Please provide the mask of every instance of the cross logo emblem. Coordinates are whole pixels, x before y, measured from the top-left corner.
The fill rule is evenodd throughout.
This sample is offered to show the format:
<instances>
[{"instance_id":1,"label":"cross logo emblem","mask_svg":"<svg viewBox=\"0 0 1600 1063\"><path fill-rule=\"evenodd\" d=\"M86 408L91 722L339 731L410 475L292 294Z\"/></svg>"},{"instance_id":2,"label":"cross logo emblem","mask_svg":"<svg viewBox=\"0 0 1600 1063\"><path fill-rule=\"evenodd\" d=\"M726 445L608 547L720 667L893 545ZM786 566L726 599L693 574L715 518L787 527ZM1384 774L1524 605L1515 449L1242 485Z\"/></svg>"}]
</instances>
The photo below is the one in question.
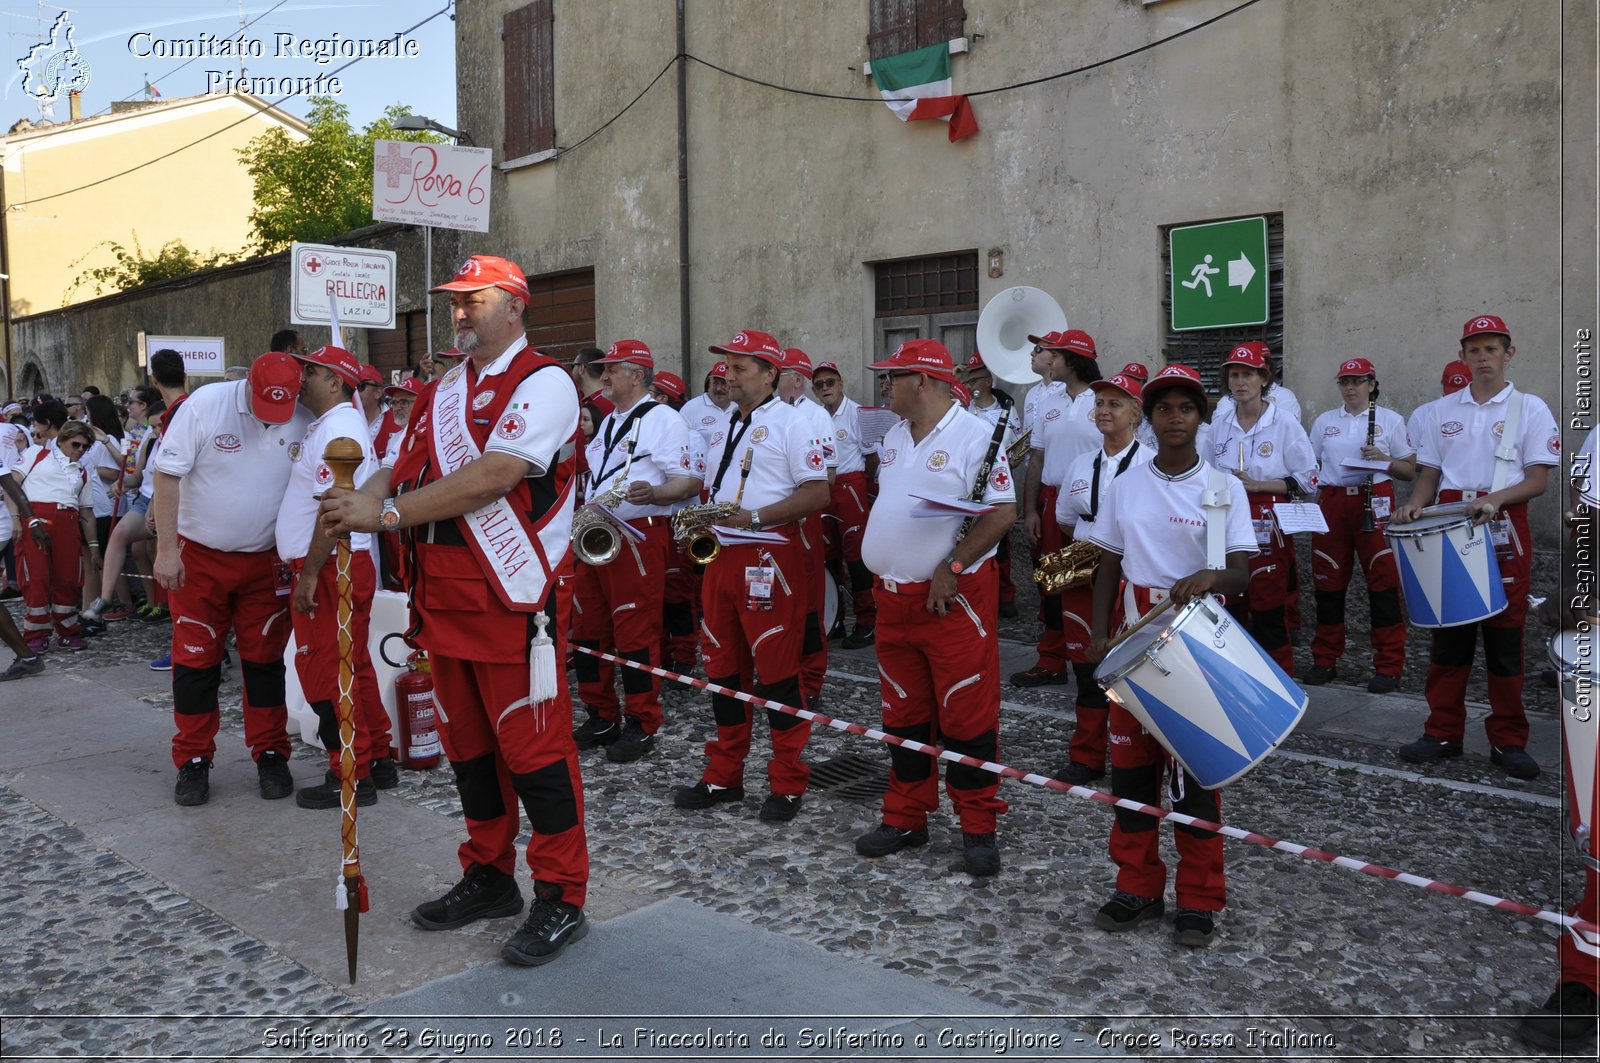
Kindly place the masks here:
<instances>
[{"instance_id":1,"label":"cross logo emblem","mask_svg":"<svg viewBox=\"0 0 1600 1063\"><path fill-rule=\"evenodd\" d=\"M307 272L314 276L322 271L324 265L319 258L313 256L305 261L304 266Z\"/></svg>"},{"instance_id":2,"label":"cross logo emblem","mask_svg":"<svg viewBox=\"0 0 1600 1063\"><path fill-rule=\"evenodd\" d=\"M411 159L403 157L403 149L397 144L392 142L387 145L385 155L375 162L375 169L385 175L387 187L392 189L401 187L401 177L412 174L414 164Z\"/></svg>"}]
</instances>

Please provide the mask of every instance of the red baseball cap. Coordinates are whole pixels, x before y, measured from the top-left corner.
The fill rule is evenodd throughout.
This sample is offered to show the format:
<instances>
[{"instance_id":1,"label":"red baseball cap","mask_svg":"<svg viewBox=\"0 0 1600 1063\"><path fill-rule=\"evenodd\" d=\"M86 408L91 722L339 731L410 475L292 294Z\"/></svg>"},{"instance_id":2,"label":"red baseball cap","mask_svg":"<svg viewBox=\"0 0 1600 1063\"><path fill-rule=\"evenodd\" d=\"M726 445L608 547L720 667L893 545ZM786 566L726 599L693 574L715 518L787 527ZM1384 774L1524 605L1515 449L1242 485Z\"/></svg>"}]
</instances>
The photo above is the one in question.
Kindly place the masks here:
<instances>
[{"instance_id":1,"label":"red baseball cap","mask_svg":"<svg viewBox=\"0 0 1600 1063\"><path fill-rule=\"evenodd\" d=\"M794 371L806 379L813 379L814 371L810 358L801 348L785 348L784 353L784 362L781 369Z\"/></svg>"},{"instance_id":2,"label":"red baseball cap","mask_svg":"<svg viewBox=\"0 0 1600 1063\"><path fill-rule=\"evenodd\" d=\"M1049 350L1059 350L1092 358L1098 358L1094 341L1088 333L1079 329L1069 329L1064 331L1052 331L1041 336L1029 335L1028 340L1037 346Z\"/></svg>"},{"instance_id":3,"label":"red baseball cap","mask_svg":"<svg viewBox=\"0 0 1600 1063\"><path fill-rule=\"evenodd\" d=\"M524 274L516 264L500 257L485 255L472 255L463 263L452 280L429 290L430 294L455 291L475 291L493 287L500 288L525 300L529 298L529 288Z\"/></svg>"},{"instance_id":4,"label":"red baseball cap","mask_svg":"<svg viewBox=\"0 0 1600 1063\"><path fill-rule=\"evenodd\" d=\"M1156 373L1141 389L1141 402L1147 402L1160 391L1169 389L1175 386L1190 390L1198 396L1203 404L1208 401L1203 383L1197 371L1190 367L1180 364L1169 364Z\"/></svg>"},{"instance_id":5,"label":"red baseball cap","mask_svg":"<svg viewBox=\"0 0 1600 1063\"><path fill-rule=\"evenodd\" d=\"M387 385L384 389L384 394L399 393L403 395L409 395L414 398L420 395L422 389L415 377L407 375L402 377L399 383Z\"/></svg>"},{"instance_id":6,"label":"red baseball cap","mask_svg":"<svg viewBox=\"0 0 1600 1063\"><path fill-rule=\"evenodd\" d=\"M1234 346L1231 352L1224 360L1223 365L1241 364L1270 371L1271 367L1269 363L1270 349L1261 341L1249 341Z\"/></svg>"},{"instance_id":7,"label":"red baseball cap","mask_svg":"<svg viewBox=\"0 0 1600 1063\"><path fill-rule=\"evenodd\" d=\"M816 364L813 373L813 377L817 374L828 372L834 373L842 378L842 374L837 364L832 361L824 361Z\"/></svg>"},{"instance_id":8,"label":"red baseball cap","mask_svg":"<svg viewBox=\"0 0 1600 1063\"><path fill-rule=\"evenodd\" d=\"M284 424L293 418L304 373L300 361L287 353L269 352L255 358L247 374L246 385L249 390L252 414L261 421L273 424Z\"/></svg>"},{"instance_id":9,"label":"red baseball cap","mask_svg":"<svg viewBox=\"0 0 1600 1063\"><path fill-rule=\"evenodd\" d=\"M1137 402L1142 402L1143 383L1138 379L1120 373L1109 378L1094 381L1089 384L1090 389L1097 393L1103 390L1115 389L1124 393Z\"/></svg>"},{"instance_id":10,"label":"red baseball cap","mask_svg":"<svg viewBox=\"0 0 1600 1063\"><path fill-rule=\"evenodd\" d=\"M1495 315L1481 315L1468 320L1463 327L1461 338L1462 342L1476 335L1488 333L1504 335L1509 345L1510 339L1510 332L1503 319Z\"/></svg>"},{"instance_id":11,"label":"red baseball cap","mask_svg":"<svg viewBox=\"0 0 1600 1063\"><path fill-rule=\"evenodd\" d=\"M385 382L382 373L370 364L358 364L358 375L360 383L375 383L381 385Z\"/></svg>"},{"instance_id":12,"label":"red baseball cap","mask_svg":"<svg viewBox=\"0 0 1600 1063\"><path fill-rule=\"evenodd\" d=\"M752 329L743 329L727 344L709 346L710 353L733 355L745 355L759 358L781 369L786 361L784 350L772 335Z\"/></svg>"},{"instance_id":13,"label":"red baseball cap","mask_svg":"<svg viewBox=\"0 0 1600 1063\"><path fill-rule=\"evenodd\" d=\"M901 370L918 372L948 383L956 383L953 362L948 350L941 342L927 339L914 339L902 343L885 361L870 364L869 369L886 371Z\"/></svg>"},{"instance_id":14,"label":"red baseball cap","mask_svg":"<svg viewBox=\"0 0 1600 1063\"><path fill-rule=\"evenodd\" d=\"M969 358L963 367L966 371L971 372L979 371L986 372L990 372L984 360L979 352L974 352Z\"/></svg>"},{"instance_id":15,"label":"red baseball cap","mask_svg":"<svg viewBox=\"0 0 1600 1063\"><path fill-rule=\"evenodd\" d=\"M446 359L458 359L464 357L463 353L455 346L450 348L434 352L433 356L435 360L443 358Z\"/></svg>"},{"instance_id":16,"label":"red baseball cap","mask_svg":"<svg viewBox=\"0 0 1600 1063\"><path fill-rule=\"evenodd\" d=\"M320 366L330 369L349 387L354 388L366 377L367 366L361 365L349 351L340 347L330 345L319 348L308 353L293 355L297 360L306 363Z\"/></svg>"},{"instance_id":17,"label":"red baseball cap","mask_svg":"<svg viewBox=\"0 0 1600 1063\"><path fill-rule=\"evenodd\" d=\"M678 400L684 399L686 395L686 386L681 378L671 372L659 372L654 375L653 382L654 386Z\"/></svg>"},{"instance_id":18,"label":"red baseball cap","mask_svg":"<svg viewBox=\"0 0 1600 1063\"><path fill-rule=\"evenodd\" d=\"M630 339L622 339L614 342L605 356L596 360L593 364L601 365L610 364L631 364L654 369L653 356L648 346L641 341Z\"/></svg>"},{"instance_id":19,"label":"red baseball cap","mask_svg":"<svg viewBox=\"0 0 1600 1063\"><path fill-rule=\"evenodd\" d=\"M1445 395L1453 394L1470 385L1472 378L1470 367L1462 360L1453 360L1445 365L1442 376L1441 383Z\"/></svg>"},{"instance_id":20,"label":"red baseball cap","mask_svg":"<svg viewBox=\"0 0 1600 1063\"><path fill-rule=\"evenodd\" d=\"M726 361L717 361L709 372L708 377L718 379L726 379L728 371L728 367Z\"/></svg>"},{"instance_id":21,"label":"red baseball cap","mask_svg":"<svg viewBox=\"0 0 1600 1063\"><path fill-rule=\"evenodd\" d=\"M970 390L965 385L958 381L954 381L951 385L951 392L953 397L964 407L970 406L972 400L972 396Z\"/></svg>"},{"instance_id":22,"label":"red baseball cap","mask_svg":"<svg viewBox=\"0 0 1600 1063\"><path fill-rule=\"evenodd\" d=\"M1341 363L1336 373L1336 379L1351 376L1362 377L1369 376L1376 379L1376 369L1372 362L1365 358L1352 358Z\"/></svg>"},{"instance_id":23,"label":"red baseball cap","mask_svg":"<svg viewBox=\"0 0 1600 1063\"><path fill-rule=\"evenodd\" d=\"M1147 367L1138 362L1128 362L1120 371L1120 375L1132 378L1142 382L1148 380L1149 374Z\"/></svg>"}]
</instances>

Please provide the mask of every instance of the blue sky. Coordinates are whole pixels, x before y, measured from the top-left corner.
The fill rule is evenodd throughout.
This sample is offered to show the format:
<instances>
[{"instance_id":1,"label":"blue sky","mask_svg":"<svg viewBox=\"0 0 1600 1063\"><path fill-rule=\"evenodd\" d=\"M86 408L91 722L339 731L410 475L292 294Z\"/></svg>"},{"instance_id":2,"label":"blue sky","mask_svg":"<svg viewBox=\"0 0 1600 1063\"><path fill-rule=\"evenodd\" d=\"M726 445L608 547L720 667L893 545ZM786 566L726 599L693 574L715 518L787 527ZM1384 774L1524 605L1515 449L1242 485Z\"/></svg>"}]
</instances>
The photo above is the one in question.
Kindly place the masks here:
<instances>
[{"instance_id":1,"label":"blue sky","mask_svg":"<svg viewBox=\"0 0 1600 1063\"><path fill-rule=\"evenodd\" d=\"M88 65L88 84L82 96L85 115L105 112L116 99L141 98L147 76L165 98L195 95L225 87L224 75L239 75L240 58L220 53L232 39L239 36L242 12L247 49L260 52L242 61L248 78L295 78L338 77L342 87L336 97L349 107L353 125L364 126L392 103L402 103L445 124L455 125L454 22L442 13L408 35L410 57L364 59L334 75L350 58L339 53L320 63L309 52L350 47L347 42L387 39L449 6L446 0L388 0L382 3L321 3L310 0L201 0L69 0L65 7L28 0L0 0L0 28L5 31L4 91L0 101L0 130L25 117L38 121L40 112L24 89L24 73L17 65L41 39L46 39L62 10L68 11L77 50ZM302 117L309 107L306 94L290 95L279 106ZM64 122L68 115L64 94L53 119ZM204 49L214 53L191 58L183 50ZM48 47L36 58L35 68L46 65Z\"/></svg>"}]
</instances>

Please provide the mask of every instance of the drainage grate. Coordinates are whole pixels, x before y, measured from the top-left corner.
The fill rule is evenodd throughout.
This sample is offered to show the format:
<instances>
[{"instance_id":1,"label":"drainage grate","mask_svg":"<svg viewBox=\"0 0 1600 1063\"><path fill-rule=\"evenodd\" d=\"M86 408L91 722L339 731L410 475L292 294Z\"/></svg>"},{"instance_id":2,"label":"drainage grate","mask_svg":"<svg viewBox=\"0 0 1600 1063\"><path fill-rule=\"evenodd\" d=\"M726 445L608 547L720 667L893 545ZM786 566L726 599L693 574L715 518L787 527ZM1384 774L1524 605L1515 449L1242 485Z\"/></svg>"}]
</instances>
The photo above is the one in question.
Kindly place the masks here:
<instances>
[{"instance_id":1,"label":"drainage grate","mask_svg":"<svg viewBox=\"0 0 1600 1063\"><path fill-rule=\"evenodd\" d=\"M881 798L888 789L889 761L855 754L846 754L811 765L810 788L825 791L848 800L875 800Z\"/></svg>"}]
</instances>

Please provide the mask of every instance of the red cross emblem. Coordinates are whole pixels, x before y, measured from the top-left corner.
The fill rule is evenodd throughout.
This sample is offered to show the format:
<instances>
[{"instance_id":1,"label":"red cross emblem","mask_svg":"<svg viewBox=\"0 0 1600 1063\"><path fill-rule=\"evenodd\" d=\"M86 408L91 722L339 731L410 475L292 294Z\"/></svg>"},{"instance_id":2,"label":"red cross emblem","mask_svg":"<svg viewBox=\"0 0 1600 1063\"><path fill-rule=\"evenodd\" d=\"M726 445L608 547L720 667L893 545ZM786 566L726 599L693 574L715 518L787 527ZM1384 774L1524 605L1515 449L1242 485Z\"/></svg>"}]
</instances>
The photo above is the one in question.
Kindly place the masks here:
<instances>
[{"instance_id":1,"label":"red cross emblem","mask_svg":"<svg viewBox=\"0 0 1600 1063\"><path fill-rule=\"evenodd\" d=\"M317 257L313 256L305 261L304 266L305 270L313 276L322 271L323 264Z\"/></svg>"},{"instance_id":2,"label":"red cross emblem","mask_svg":"<svg viewBox=\"0 0 1600 1063\"><path fill-rule=\"evenodd\" d=\"M386 175L386 188L397 188L401 186L401 176L412 174L413 164L412 160L403 157L403 150L399 144L391 142L387 145L386 154L375 162L375 169Z\"/></svg>"}]
</instances>

